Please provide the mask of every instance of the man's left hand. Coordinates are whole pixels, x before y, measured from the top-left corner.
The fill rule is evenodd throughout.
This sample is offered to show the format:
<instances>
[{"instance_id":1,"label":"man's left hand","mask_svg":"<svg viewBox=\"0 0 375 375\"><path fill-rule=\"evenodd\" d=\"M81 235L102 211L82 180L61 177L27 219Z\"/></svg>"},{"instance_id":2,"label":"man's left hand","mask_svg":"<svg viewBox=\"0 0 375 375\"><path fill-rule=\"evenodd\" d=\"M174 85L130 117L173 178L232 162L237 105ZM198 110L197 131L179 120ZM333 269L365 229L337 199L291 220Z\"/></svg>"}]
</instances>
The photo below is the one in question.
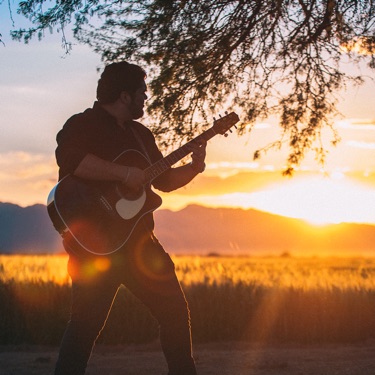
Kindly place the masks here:
<instances>
[{"instance_id":1,"label":"man's left hand","mask_svg":"<svg viewBox=\"0 0 375 375\"><path fill-rule=\"evenodd\" d=\"M189 148L193 154L191 155L192 159L191 166L193 170L199 173L203 172L205 169L205 164L206 150L207 142L203 140L199 141L196 141L189 144Z\"/></svg>"}]
</instances>

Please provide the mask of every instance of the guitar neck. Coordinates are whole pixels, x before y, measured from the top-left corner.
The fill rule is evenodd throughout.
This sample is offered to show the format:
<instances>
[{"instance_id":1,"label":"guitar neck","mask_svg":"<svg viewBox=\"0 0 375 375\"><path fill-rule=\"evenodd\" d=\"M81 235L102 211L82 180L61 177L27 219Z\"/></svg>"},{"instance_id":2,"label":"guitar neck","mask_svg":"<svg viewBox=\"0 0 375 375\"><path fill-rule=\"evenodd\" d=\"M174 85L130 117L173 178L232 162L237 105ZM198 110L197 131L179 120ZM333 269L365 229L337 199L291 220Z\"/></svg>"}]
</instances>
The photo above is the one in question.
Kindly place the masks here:
<instances>
[{"instance_id":1,"label":"guitar neck","mask_svg":"<svg viewBox=\"0 0 375 375\"><path fill-rule=\"evenodd\" d=\"M145 169L146 178L147 182L150 182L157 177L167 170L190 153L188 145L196 141L203 140L207 141L213 137L217 134L212 127L187 143L152 165Z\"/></svg>"}]
</instances>

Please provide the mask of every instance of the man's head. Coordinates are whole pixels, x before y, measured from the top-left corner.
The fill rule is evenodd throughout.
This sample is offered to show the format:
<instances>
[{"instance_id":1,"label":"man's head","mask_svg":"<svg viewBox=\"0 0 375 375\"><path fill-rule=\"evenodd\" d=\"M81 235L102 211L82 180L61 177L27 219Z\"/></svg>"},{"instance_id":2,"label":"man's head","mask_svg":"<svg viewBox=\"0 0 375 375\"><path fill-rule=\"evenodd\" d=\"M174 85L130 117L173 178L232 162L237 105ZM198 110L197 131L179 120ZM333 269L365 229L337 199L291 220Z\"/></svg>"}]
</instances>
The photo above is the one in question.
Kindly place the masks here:
<instances>
[{"instance_id":1,"label":"man's head","mask_svg":"<svg viewBox=\"0 0 375 375\"><path fill-rule=\"evenodd\" d=\"M122 98L125 94L129 99L130 101L129 105L135 119L143 116L143 102L145 98L146 87L145 83L146 73L140 66L122 61L124 62L113 63L106 66L98 82L97 91L97 100L103 105L111 104Z\"/></svg>"}]
</instances>

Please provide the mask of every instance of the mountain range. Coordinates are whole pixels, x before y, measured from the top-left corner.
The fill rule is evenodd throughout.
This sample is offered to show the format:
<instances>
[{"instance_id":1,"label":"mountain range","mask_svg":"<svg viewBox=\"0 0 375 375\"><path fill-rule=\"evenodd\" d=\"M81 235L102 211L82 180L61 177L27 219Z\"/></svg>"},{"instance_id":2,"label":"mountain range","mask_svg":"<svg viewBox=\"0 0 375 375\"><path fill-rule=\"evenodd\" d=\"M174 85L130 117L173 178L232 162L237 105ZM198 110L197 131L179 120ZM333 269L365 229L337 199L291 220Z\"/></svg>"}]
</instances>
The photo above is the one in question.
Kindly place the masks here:
<instances>
[{"instance_id":1,"label":"mountain range","mask_svg":"<svg viewBox=\"0 0 375 375\"><path fill-rule=\"evenodd\" d=\"M375 226L358 224L335 224L323 226L313 226L301 220L284 217L250 209L246 210L237 208L212 208L195 205L191 205L179 211L173 211L162 209L155 212L156 234L168 252L178 254L227 254L238 255L242 254L261 255L289 253L295 255L314 254L318 255L322 252L340 255L350 254L354 253L360 255L375 255ZM62 251L61 239L51 224L45 206L39 204L23 208L17 205L9 203L0 203L0 253L11 254L23 254L58 253Z\"/></svg>"}]
</instances>

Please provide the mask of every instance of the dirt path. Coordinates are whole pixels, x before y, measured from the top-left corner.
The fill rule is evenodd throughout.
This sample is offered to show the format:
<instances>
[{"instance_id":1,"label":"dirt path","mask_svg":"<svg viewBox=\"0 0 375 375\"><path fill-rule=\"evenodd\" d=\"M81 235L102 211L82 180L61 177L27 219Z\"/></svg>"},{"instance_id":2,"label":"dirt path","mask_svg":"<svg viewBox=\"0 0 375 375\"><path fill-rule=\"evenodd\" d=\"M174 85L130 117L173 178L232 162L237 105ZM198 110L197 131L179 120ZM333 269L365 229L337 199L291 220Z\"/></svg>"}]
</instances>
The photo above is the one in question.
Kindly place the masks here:
<instances>
[{"instance_id":1,"label":"dirt path","mask_svg":"<svg viewBox=\"0 0 375 375\"><path fill-rule=\"evenodd\" d=\"M220 343L196 345L195 354L199 375L364 375L375 375L375 342L365 344L349 345L300 346L294 345L279 345L263 347L244 343ZM163 357L157 344L152 345L111 347L99 346L94 351L86 375L165 375L167 372ZM1 346L0 351L0 375L52 375L57 353L57 348L33 347L17 347Z\"/></svg>"}]
</instances>

